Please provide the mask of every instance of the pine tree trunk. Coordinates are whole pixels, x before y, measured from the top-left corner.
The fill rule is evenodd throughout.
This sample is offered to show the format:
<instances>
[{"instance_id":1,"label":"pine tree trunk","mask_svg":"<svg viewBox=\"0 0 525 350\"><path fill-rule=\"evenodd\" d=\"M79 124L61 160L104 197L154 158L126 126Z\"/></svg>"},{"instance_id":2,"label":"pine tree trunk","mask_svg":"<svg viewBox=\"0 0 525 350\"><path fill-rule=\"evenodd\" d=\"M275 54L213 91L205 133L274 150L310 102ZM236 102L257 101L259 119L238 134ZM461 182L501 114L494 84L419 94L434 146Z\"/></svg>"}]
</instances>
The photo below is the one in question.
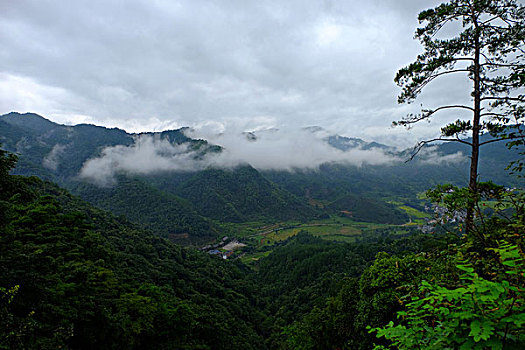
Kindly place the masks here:
<instances>
[{"instance_id":1,"label":"pine tree trunk","mask_svg":"<svg viewBox=\"0 0 525 350\"><path fill-rule=\"evenodd\" d=\"M475 26L474 43L475 52L474 53L474 70L473 74L474 82L474 88L473 92L474 100L474 110L472 130L472 138L471 159L469 181L469 186L470 198L468 199L466 221L466 235L470 234L475 231L474 220L474 210L478 195L477 183L479 154L480 118L481 111L480 66L480 56L479 29L477 23L477 18L473 14L473 21Z\"/></svg>"}]
</instances>

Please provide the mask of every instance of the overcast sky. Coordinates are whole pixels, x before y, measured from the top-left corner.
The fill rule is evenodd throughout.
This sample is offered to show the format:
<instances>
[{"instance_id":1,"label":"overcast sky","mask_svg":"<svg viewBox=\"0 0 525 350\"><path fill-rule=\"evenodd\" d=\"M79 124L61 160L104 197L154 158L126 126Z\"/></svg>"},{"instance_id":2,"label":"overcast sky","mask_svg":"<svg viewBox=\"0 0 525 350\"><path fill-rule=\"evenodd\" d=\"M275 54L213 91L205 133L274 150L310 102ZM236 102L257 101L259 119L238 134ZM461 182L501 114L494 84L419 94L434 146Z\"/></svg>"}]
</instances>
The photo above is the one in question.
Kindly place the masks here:
<instances>
[{"instance_id":1,"label":"overcast sky","mask_svg":"<svg viewBox=\"0 0 525 350\"><path fill-rule=\"evenodd\" d=\"M101 0L0 0L0 114L12 111L38 113L54 121L69 124L84 122L120 128L134 132L190 126L218 130L255 130L272 127L287 128L318 125L343 135L400 145L412 142L415 136L429 136L443 121L420 126L410 133L403 129L390 129L391 120L399 119L414 107L397 105L396 97L400 90L393 81L396 71L411 62L420 51L420 44L413 39L418 13L439 3L435 1L409 0L330 1L312 0L215 0ZM430 107L463 92L458 84L430 86L415 104Z\"/></svg>"}]
</instances>

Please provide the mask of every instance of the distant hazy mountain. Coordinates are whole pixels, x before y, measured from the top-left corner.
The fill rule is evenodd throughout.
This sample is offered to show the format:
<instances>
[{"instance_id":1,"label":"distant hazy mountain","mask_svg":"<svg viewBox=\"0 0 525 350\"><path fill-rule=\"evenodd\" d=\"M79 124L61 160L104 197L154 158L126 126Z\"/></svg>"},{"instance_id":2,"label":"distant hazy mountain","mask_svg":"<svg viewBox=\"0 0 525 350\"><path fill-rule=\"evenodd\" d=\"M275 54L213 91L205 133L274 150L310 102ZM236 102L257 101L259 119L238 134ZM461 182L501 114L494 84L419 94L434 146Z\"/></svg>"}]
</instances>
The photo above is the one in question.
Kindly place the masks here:
<instances>
[{"instance_id":1,"label":"distant hazy mountain","mask_svg":"<svg viewBox=\"0 0 525 350\"><path fill-rule=\"evenodd\" d=\"M369 143L362 140L358 138L350 138L338 135L331 135L326 139L329 145L335 148L343 151L347 151L351 149L358 148L365 150L368 150L376 148L386 150L393 152L395 151L395 148L384 145L379 143L373 142Z\"/></svg>"}]
</instances>

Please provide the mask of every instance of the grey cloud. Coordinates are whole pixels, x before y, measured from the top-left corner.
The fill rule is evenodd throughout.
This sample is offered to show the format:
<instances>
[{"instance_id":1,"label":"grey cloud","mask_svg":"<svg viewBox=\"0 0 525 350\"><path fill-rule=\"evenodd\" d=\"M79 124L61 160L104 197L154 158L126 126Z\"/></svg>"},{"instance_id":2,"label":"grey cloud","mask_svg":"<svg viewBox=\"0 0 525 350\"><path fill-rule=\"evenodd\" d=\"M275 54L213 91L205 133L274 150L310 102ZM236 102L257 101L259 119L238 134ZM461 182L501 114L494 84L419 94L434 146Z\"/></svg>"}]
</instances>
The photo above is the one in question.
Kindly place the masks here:
<instances>
[{"instance_id":1,"label":"grey cloud","mask_svg":"<svg viewBox=\"0 0 525 350\"><path fill-rule=\"evenodd\" d=\"M129 0L124 4L120 1L77 1L64 3L48 0L18 0L0 5L0 90L7 92L0 100L0 110L24 109L74 121L95 120L114 126L123 126L131 119L135 126L145 119L144 128L149 127L151 120L160 120L158 125L171 124L195 126L209 121L254 120L260 117L273 118L277 124L292 126L317 124L347 128L337 131L358 136L362 129L376 125L387 126L402 115L403 109L397 106L395 97L398 92L392 81L397 69L413 60L420 46L412 40L417 14L422 6L420 1L290 1L203 1ZM20 89L12 90L7 87L13 79L19 81Z\"/></svg>"}]
</instances>

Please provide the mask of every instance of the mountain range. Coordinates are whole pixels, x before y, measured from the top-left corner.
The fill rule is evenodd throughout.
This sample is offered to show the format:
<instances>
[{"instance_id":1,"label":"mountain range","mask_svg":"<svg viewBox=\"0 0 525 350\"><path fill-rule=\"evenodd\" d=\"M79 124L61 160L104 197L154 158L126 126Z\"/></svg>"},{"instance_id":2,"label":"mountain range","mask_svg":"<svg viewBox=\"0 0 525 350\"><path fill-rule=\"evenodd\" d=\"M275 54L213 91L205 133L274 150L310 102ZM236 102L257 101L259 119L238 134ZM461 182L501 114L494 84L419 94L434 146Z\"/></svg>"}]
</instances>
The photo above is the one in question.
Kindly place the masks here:
<instances>
[{"instance_id":1,"label":"mountain range","mask_svg":"<svg viewBox=\"0 0 525 350\"><path fill-rule=\"evenodd\" d=\"M379 164L364 162L359 165L333 161L329 161L316 167L287 169L256 169L248 163L223 166L213 162L213 158L228 151L224 147L189 137L187 128L151 133L131 134L119 129L83 124L73 126L59 125L33 113L20 114L14 112L0 116L0 142L5 149L19 155L17 174L37 177L55 182L95 205L127 218L158 234L179 243L196 244L213 240L221 234L220 223L256 221L271 223L293 220L300 221L338 212L349 212L356 220L381 223L400 224L408 220L407 214L386 202L400 199L406 204L417 208L423 205L417 194L438 183L449 182L460 184L467 177L468 151L462 144L441 144L425 150L420 158L404 164L408 151L399 151L386 145L338 135L329 135L322 140L340 156L357 150L361 152L372 151L390 157L391 161ZM480 175L510 186L518 180L508 176L504 168L518 154L504 150L505 145L493 143L482 149ZM249 142L258 142L258 133L245 134ZM314 134L319 128L307 130Z\"/></svg>"}]
</instances>

